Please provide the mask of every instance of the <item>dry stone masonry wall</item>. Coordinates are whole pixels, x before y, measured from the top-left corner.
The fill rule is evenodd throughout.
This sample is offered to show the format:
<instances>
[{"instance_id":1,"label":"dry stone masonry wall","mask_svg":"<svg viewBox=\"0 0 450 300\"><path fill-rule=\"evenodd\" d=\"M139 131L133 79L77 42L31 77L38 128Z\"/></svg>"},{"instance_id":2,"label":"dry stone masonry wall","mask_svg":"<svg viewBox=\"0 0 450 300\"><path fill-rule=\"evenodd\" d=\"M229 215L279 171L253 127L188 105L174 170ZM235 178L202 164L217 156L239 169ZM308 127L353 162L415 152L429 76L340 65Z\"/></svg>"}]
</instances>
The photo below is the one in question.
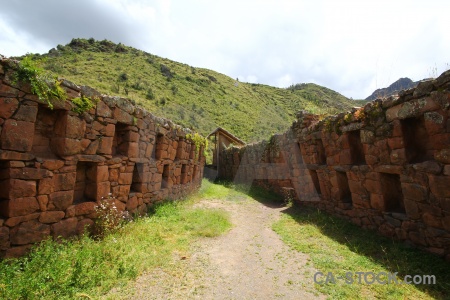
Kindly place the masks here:
<instances>
[{"instance_id":1,"label":"dry stone masonry wall","mask_svg":"<svg viewBox=\"0 0 450 300\"><path fill-rule=\"evenodd\" d=\"M436 79L420 83L416 88L400 92L398 96L377 100L369 103L362 108L320 120L319 116L300 112L297 119L287 133L274 136L269 141L238 148L227 149L221 155L219 177L240 182L254 183L280 192L290 190L298 201L346 218L360 226L376 230L384 235L407 241L450 260L450 70Z\"/></svg>"},{"instance_id":2,"label":"dry stone masonry wall","mask_svg":"<svg viewBox=\"0 0 450 300\"><path fill-rule=\"evenodd\" d=\"M68 93L68 101L55 101L53 110L31 93L29 85L16 85L11 81L15 63L4 58L0 63L0 256L5 257L15 257L26 253L33 244L50 236L64 238L82 233L87 225L93 224L96 204L103 198L112 198L119 210L143 215L153 203L163 200L179 198L197 189L201 183L204 161L201 149L197 149L193 141L188 138L189 130L174 125L171 121L156 117L143 109L135 106L127 99L102 95L88 86L79 86L64 80L61 85ZM73 104L70 100L81 95L98 99L96 107L80 115L72 111Z\"/></svg>"}]
</instances>

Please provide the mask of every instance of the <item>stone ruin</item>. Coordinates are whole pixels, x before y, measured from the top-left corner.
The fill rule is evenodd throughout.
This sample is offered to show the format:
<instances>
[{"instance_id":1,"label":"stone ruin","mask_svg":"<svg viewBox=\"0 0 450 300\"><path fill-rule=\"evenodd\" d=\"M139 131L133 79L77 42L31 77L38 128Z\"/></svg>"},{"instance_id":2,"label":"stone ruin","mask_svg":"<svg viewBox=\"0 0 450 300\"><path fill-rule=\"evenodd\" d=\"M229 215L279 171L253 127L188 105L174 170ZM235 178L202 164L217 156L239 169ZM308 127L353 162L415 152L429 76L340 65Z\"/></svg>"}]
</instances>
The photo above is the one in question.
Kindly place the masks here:
<instances>
[{"instance_id":1,"label":"stone ruin","mask_svg":"<svg viewBox=\"0 0 450 300\"><path fill-rule=\"evenodd\" d=\"M0 57L0 256L5 258L21 256L29 250L32 245L50 236L65 238L83 233L87 225L92 225L96 216L95 207L102 198L112 198L119 211L127 211L133 214L144 214L148 207L159 201L180 198L196 190L201 184L204 162L203 149L197 149L188 129L184 129L165 119L158 118L124 98L103 95L88 86L78 86L66 80L60 84L67 91L68 101L55 101L52 109L31 92L30 84L13 84L11 79L17 63ZM75 106L70 100L81 95L99 100L96 107L80 115L71 110Z\"/></svg>"},{"instance_id":2,"label":"stone ruin","mask_svg":"<svg viewBox=\"0 0 450 300\"><path fill-rule=\"evenodd\" d=\"M450 261L450 70L436 79L422 82L415 88L403 91L399 95L367 103L364 107L323 119L319 116L301 112L289 130L283 134L275 135L269 140L239 148L232 148L220 152L219 177L237 182L253 183L282 194L287 191L299 203L313 206L345 218L362 227L373 229L386 236L410 242Z\"/></svg>"}]
</instances>

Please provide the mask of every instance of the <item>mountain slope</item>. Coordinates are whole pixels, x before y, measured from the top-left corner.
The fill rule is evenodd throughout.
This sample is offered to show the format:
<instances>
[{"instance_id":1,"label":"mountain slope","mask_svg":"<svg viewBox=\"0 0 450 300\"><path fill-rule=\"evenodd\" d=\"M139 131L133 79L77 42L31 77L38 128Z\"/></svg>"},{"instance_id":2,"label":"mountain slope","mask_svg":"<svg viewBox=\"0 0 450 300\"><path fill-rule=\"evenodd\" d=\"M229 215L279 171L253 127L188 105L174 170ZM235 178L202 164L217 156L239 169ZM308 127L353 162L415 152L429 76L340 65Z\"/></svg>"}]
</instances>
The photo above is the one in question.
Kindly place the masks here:
<instances>
[{"instance_id":1,"label":"mountain slope","mask_svg":"<svg viewBox=\"0 0 450 300\"><path fill-rule=\"evenodd\" d=\"M250 142L267 138L273 133L286 130L293 120L297 110L304 109L317 113L334 113L347 110L353 106L352 101L329 89L313 84L300 84L283 89L260 84L243 83L211 70L193 67L163 58L120 44L115 44L107 40L101 41L81 39L74 39L66 46L59 45L44 55L34 55L38 59L45 59L43 67L78 84L91 86L103 93L118 95L129 98L157 115L171 119L178 124L198 130L202 135L206 135L220 125L245 141Z\"/></svg>"},{"instance_id":2,"label":"mountain slope","mask_svg":"<svg viewBox=\"0 0 450 300\"><path fill-rule=\"evenodd\" d=\"M366 100L371 101L376 99L380 97L386 97L397 94L399 91L415 87L420 82L413 82L411 79L407 78L400 78L400 79L393 83L388 87L375 90L370 96L365 99Z\"/></svg>"}]
</instances>

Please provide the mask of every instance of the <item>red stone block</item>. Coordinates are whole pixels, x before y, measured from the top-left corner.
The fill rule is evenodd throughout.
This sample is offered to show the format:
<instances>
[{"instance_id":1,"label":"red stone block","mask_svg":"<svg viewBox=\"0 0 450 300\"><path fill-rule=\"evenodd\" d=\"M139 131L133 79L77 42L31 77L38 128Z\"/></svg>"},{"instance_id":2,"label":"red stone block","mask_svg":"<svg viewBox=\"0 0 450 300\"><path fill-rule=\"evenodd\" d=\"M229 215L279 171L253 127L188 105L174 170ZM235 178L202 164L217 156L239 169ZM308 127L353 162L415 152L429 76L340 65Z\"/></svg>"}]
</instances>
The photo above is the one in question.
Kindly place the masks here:
<instances>
[{"instance_id":1,"label":"red stone block","mask_svg":"<svg viewBox=\"0 0 450 300\"><path fill-rule=\"evenodd\" d=\"M57 137L59 138L53 138L51 141L51 148L53 152L59 156L69 156L77 154L80 154L81 150L81 142L80 140L67 138Z\"/></svg>"},{"instance_id":2,"label":"red stone block","mask_svg":"<svg viewBox=\"0 0 450 300\"><path fill-rule=\"evenodd\" d=\"M49 196L49 200L48 209L51 210L59 210L63 211L69 207L72 204L73 200L73 190L69 191L62 191L51 193Z\"/></svg>"},{"instance_id":3,"label":"red stone block","mask_svg":"<svg viewBox=\"0 0 450 300\"><path fill-rule=\"evenodd\" d=\"M77 218L70 218L61 221L52 225L51 224L51 228L52 236L55 238L67 238L71 236L73 236L77 234L77 226L78 222Z\"/></svg>"},{"instance_id":4,"label":"red stone block","mask_svg":"<svg viewBox=\"0 0 450 300\"><path fill-rule=\"evenodd\" d=\"M136 196L129 198L126 204L126 208L128 211L132 211L137 208L138 204L138 200Z\"/></svg>"},{"instance_id":5,"label":"red stone block","mask_svg":"<svg viewBox=\"0 0 450 300\"><path fill-rule=\"evenodd\" d=\"M31 180L36 180L52 176L54 174L53 173L47 170L43 169L32 168L28 168L24 167L26 168L14 168L10 169L10 178L18 179Z\"/></svg>"},{"instance_id":6,"label":"red stone block","mask_svg":"<svg viewBox=\"0 0 450 300\"><path fill-rule=\"evenodd\" d=\"M115 119L119 122L125 124L132 125L134 120L132 116L128 113L117 107L116 107L113 114L114 118Z\"/></svg>"},{"instance_id":7,"label":"red stone block","mask_svg":"<svg viewBox=\"0 0 450 300\"><path fill-rule=\"evenodd\" d=\"M0 84L0 97L17 97L20 93L21 92L17 89L12 87L5 84Z\"/></svg>"},{"instance_id":8,"label":"red stone block","mask_svg":"<svg viewBox=\"0 0 450 300\"><path fill-rule=\"evenodd\" d=\"M406 198L419 202L424 201L428 198L427 189L424 187L418 184L412 183L403 183L401 184L402 188L402 192L405 198Z\"/></svg>"},{"instance_id":9,"label":"red stone block","mask_svg":"<svg viewBox=\"0 0 450 300\"><path fill-rule=\"evenodd\" d=\"M0 118L9 119L19 107L19 103L17 99L13 98L0 98Z\"/></svg>"},{"instance_id":10,"label":"red stone block","mask_svg":"<svg viewBox=\"0 0 450 300\"><path fill-rule=\"evenodd\" d=\"M133 173L121 173L119 176L119 178L118 183L121 184L131 184L132 182Z\"/></svg>"},{"instance_id":11,"label":"red stone block","mask_svg":"<svg viewBox=\"0 0 450 300\"><path fill-rule=\"evenodd\" d=\"M397 165L402 165L406 163L407 161L405 149L394 149L396 150L392 150L390 156L391 163Z\"/></svg>"},{"instance_id":12,"label":"red stone block","mask_svg":"<svg viewBox=\"0 0 450 300\"><path fill-rule=\"evenodd\" d=\"M63 211L48 211L40 213L39 222L44 223L54 223L58 222L62 219L64 218L65 214Z\"/></svg>"},{"instance_id":13,"label":"red stone block","mask_svg":"<svg viewBox=\"0 0 450 300\"><path fill-rule=\"evenodd\" d=\"M115 125L113 124L107 124L105 128L105 130L104 134L109 137L114 137L115 131Z\"/></svg>"},{"instance_id":14,"label":"red stone block","mask_svg":"<svg viewBox=\"0 0 450 300\"><path fill-rule=\"evenodd\" d=\"M86 131L86 122L77 116L72 116L66 113L58 118L55 124L55 132L59 137L75 139L82 139Z\"/></svg>"},{"instance_id":15,"label":"red stone block","mask_svg":"<svg viewBox=\"0 0 450 300\"><path fill-rule=\"evenodd\" d=\"M97 116L99 116L107 118L111 118L112 116L112 112L110 108L102 101L98 101L97 105L96 106L96 112Z\"/></svg>"},{"instance_id":16,"label":"red stone block","mask_svg":"<svg viewBox=\"0 0 450 300\"><path fill-rule=\"evenodd\" d=\"M77 235L81 235L85 233L86 232L90 232L90 227L91 229L94 224L94 221L90 219L83 219L79 221L76 228L76 233Z\"/></svg>"},{"instance_id":17,"label":"red stone block","mask_svg":"<svg viewBox=\"0 0 450 300\"><path fill-rule=\"evenodd\" d=\"M76 174L75 172L71 172L73 173L68 173L56 174L54 177L53 181L54 187L54 191L64 191L73 190L75 186Z\"/></svg>"},{"instance_id":18,"label":"red stone block","mask_svg":"<svg viewBox=\"0 0 450 300\"><path fill-rule=\"evenodd\" d=\"M448 149L448 148L450 144L450 133L444 133L440 134L436 134L430 137L429 143L431 144L427 146L431 149L436 150Z\"/></svg>"},{"instance_id":19,"label":"red stone block","mask_svg":"<svg viewBox=\"0 0 450 300\"><path fill-rule=\"evenodd\" d=\"M396 137L394 138L389 138L388 140L388 144L391 150L392 149L400 149L405 147L404 142L404 141L403 137Z\"/></svg>"},{"instance_id":20,"label":"red stone block","mask_svg":"<svg viewBox=\"0 0 450 300\"><path fill-rule=\"evenodd\" d=\"M0 250L5 250L9 248L10 246L10 241L9 239L10 235L9 228L5 227L0 227Z\"/></svg>"},{"instance_id":21,"label":"red stone block","mask_svg":"<svg viewBox=\"0 0 450 300\"><path fill-rule=\"evenodd\" d=\"M429 181L429 185L432 193L437 197L450 198L450 176L444 176L428 175Z\"/></svg>"},{"instance_id":22,"label":"red stone block","mask_svg":"<svg viewBox=\"0 0 450 300\"><path fill-rule=\"evenodd\" d=\"M41 223L34 220L26 222L24 222L10 230L10 236L11 244L16 245L24 245L39 242L46 238L50 233L50 226Z\"/></svg>"},{"instance_id":23,"label":"red stone block","mask_svg":"<svg viewBox=\"0 0 450 300\"><path fill-rule=\"evenodd\" d=\"M139 144L136 142L130 142L128 145L127 156L130 158L138 158L139 156Z\"/></svg>"},{"instance_id":24,"label":"red stone block","mask_svg":"<svg viewBox=\"0 0 450 300\"><path fill-rule=\"evenodd\" d=\"M95 202L85 202L75 205L75 214L76 216L87 215L95 212L95 208L97 205L97 203Z\"/></svg>"},{"instance_id":25,"label":"red stone block","mask_svg":"<svg viewBox=\"0 0 450 300\"><path fill-rule=\"evenodd\" d=\"M62 160L55 160L51 159L53 160L44 160L42 164L42 168L49 169L47 170L53 171L59 169L64 166L64 161Z\"/></svg>"},{"instance_id":26,"label":"red stone block","mask_svg":"<svg viewBox=\"0 0 450 300\"><path fill-rule=\"evenodd\" d=\"M97 151L98 154L103 154L110 155L112 154L113 138L114 137L101 137L103 138L99 139L99 145Z\"/></svg>"},{"instance_id":27,"label":"red stone block","mask_svg":"<svg viewBox=\"0 0 450 300\"><path fill-rule=\"evenodd\" d=\"M3 125L1 137L1 145L2 149L13 150L23 152L27 152L31 151L33 143L34 131L35 124L30 122L18 121L11 119L7 119Z\"/></svg>"},{"instance_id":28,"label":"red stone block","mask_svg":"<svg viewBox=\"0 0 450 300\"><path fill-rule=\"evenodd\" d=\"M38 106L34 106L24 105L22 104L14 115L14 119L19 121L36 122L36 118L38 110Z\"/></svg>"},{"instance_id":29,"label":"red stone block","mask_svg":"<svg viewBox=\"0 0 450 300\"><path fill-rule=\"evenodd\" d=\"M422 215L422 219L425 224L432 227L437 228L443 228L440 216L435 216L427 212L426 212Z\"/></svg>"},{"instance_id":30,"label":"red stone block","mask_svg":"<svg viewBox=\"0 0 450 300\"><path fill-rule=\"evenodd\" d=\"M12 199L26 197L31 197L36 195L36 181L28 181L16 179L11 179L7 180L0 181L0 198Z\"/></svg>"},{"instance_id":31,"label":"red stone block","mask_svg":"<svg viewBox=\"0 0 450 300\"><path fill-rule=\"evenodd\" d=\"M39 203L35 197L26 197L24 198L16 198L4 200L0 202L0 212L2 216L7 217L11 217L22 216L33 213L39 209Z\"/></svg>"},{"instance_id":32,"label":"red stone block","mask_svg":"<svg viewBox=\"0 0 450 300\"><path fill-rule=\"evenodd\" d=\"M41 195L37 197L37 198L39 205L41 211L46 211L47 209L48 200L48 196L46 195Z\"/></svg>"}]
</instances>

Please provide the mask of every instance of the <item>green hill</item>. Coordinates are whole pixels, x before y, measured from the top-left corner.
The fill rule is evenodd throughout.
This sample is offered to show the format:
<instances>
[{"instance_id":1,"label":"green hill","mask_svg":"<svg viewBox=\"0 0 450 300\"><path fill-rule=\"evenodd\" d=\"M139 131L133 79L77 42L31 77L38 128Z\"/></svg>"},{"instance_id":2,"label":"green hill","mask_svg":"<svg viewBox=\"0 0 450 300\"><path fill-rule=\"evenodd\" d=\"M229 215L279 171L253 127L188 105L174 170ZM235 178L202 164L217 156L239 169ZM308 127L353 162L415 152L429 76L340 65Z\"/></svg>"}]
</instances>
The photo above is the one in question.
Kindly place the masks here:
<instances>
[{"instance_id":1,"label":"green hill","mask_svg":"<svg viewBox=\"0 0 450 300\"><path fill-rule=\"evenodd\" d=\"M334 113L347 110L354 105L352 101L333 91L315 84L297 84L285 89L264 85L239 82L227 76L211 70L194 67L163 58L120 44L115 44L107 40L99 41L92 39L73 39L67 46L60 45L55 49L51 49L48 54L33 56L38 59L43 59L43 67L62 77L82 85L88 85L104 93L123 96L133 100L156 115L168 118L181 125L192 128L206 135L220 125L246 142L250 142L267 139L272 133L285 131L294 119L295 112L302 109L317 113Z\"/></svg>"}]
</instances>

